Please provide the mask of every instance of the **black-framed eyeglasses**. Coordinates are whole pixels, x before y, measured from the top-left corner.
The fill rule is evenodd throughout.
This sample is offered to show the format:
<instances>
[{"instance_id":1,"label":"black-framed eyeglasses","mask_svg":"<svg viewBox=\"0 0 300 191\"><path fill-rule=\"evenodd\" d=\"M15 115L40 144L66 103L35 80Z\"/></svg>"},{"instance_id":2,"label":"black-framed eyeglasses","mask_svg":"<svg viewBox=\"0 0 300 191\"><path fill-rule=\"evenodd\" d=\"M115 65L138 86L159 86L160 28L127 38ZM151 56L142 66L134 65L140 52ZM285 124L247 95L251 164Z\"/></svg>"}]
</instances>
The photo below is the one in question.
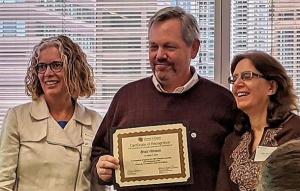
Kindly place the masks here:
<instances>
[{"instance_id":1,"label":"black-framed eyeglasses","mask_svg":"<svg viewBox=\"0 0 300 191\"><path fill-rule=\"evenodd\" d=\"M248 81L253 79L254 78L264 78L264 76L260 74L254 73L256 72L249 71L245 71L240 74L242 80L244 81ZM233 84L235 83L239 76L240 75L236 74L234 75L229 77L228 79L228 83Z\"/></svg>"},{"instance_id":2,"label":"black-framed eyeglasses","mask_svg":"<svg viewBox=\"0 0 300 191\"><path fill-rule=\"evenodd\" d=\"M46 71L48 67L49 66L52 71L56 73L61 71L63 68L63 62L59 61L54 61L50 63L45 64L47 63L38 63L35 67L36 71L41 74L44 74Z\"/></svg>"}]
</instances>

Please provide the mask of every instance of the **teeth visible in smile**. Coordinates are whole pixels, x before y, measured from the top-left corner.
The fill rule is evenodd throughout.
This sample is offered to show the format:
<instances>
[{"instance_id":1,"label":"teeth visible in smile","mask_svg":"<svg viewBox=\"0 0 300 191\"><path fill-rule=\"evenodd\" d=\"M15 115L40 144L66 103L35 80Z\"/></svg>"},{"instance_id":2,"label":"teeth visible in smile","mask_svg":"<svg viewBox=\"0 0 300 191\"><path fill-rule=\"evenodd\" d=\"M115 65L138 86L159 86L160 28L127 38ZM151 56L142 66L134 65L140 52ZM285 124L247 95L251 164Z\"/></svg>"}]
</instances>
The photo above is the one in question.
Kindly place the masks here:
<instances>
[{"instance_id":1,"label":"teeth visible in smile","mask_svg":"<svg viewBox=\"0 0 300 191\"><path fill-rule=\"evenodd\" d=\"M47 85L52 85L58 83L57 81L49 81L45 82Z\"/></svg>"},{"instance_id":2,"label":"teeth visible in smile","mask_svg":"<svg viewBox=\"0 0 300 191\"><path fill-rule=\"evenodd\" d=\"M250 94L247 92L238 92L237 95L239 97L246 96Z\"/></svg>"}]
</instances>

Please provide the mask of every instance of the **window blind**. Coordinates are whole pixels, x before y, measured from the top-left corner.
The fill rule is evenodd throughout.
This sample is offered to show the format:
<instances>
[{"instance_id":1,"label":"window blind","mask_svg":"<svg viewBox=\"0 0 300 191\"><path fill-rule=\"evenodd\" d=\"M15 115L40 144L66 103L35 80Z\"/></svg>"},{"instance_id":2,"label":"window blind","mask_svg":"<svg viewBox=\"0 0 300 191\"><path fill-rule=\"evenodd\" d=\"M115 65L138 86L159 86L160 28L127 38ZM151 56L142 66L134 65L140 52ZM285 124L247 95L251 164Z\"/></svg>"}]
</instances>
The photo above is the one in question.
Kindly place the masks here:
<instances>
[{"instance_id":1,"label":"window blind","mask_svg":"<svg viewBox=\"0 0 300 191\"><path fill-rule=\"evenodd\" d=\"M214 35L214 0L142 0L132 0L126 1L118 0L2 0L0 6L0 121L0 129L5 114L8 108L30 101L32 99L25 95L24 84L24 79L28 62L33 46L39 42L42 38L62 34L68 35L83 48L94 71L97 85L96 94L87 99L83 98L78 101L104 115L107 110L113 96L120 87L129 82L151 75L148 57L147 24L150 17L159 9L166 6L180 6L195 16L199 22L201 30L201 52L193 63L198 73L207 78L213 79Z\"/></svg>"},{"instance_id":2,"label":"window blind","mask_svg":"<svg viewBox=\"0 0 300 191\"><path fill-rule=\"evenodd\" d=\"M293 80L297 95L300 96L300 38L300 2L296 0L232 0L232 5L231 12L232 10L231 31L231 56L248 50L255 49L265 51L277 58L287 71L288 74Z\"/></svg>"}]
</instances>

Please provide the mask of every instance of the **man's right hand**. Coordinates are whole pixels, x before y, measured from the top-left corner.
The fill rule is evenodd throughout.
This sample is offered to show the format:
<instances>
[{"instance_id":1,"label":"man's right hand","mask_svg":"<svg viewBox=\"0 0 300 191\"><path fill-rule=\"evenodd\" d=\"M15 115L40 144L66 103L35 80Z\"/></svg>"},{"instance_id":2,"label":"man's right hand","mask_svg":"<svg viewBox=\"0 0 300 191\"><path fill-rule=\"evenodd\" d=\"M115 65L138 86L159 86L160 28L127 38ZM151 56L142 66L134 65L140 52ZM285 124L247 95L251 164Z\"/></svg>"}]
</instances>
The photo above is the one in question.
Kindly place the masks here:
<instances>
[{"instance_id":1,"label":"man's right hand","mask_svg":"<svg viewBox=\"0 0 300 191\"><path fill-rule=\"evenodd\" d=\"M112 178L112 174L113 170L118 169L119 167L119 160L116 158L110 155L104 155L100 157L96 165L97 173L100 179L103 181L107 182L111 180Z\"/></svg>"}]
</instances>

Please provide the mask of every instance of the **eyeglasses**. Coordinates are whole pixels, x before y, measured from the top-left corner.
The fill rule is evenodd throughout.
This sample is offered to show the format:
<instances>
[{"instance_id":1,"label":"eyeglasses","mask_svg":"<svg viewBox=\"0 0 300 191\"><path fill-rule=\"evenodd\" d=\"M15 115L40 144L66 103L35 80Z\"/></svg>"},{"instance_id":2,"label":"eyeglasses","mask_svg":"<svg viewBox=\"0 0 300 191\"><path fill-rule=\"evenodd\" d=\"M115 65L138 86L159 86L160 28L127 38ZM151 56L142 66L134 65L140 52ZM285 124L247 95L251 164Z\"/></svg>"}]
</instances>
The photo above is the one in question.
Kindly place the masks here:
<instances>
[{"instance_id":1,"label":"eyeglasses","mask_svg":"<svg viewBox=\"0 0 300 191\"><path fill-rule=\"evenodd\" d=\"M44 74L46 71L48 67L49 66L52 71L56 73L61 71L63 67L63 62L57 61L53 61L53 62L45 64L46 63L40 63L35 66L36 71L41 74Z\"/></svg>"},{"instance_id":2,"label":"eyeglasses","mask_svg":"<svg viewBox=\"0 0 300 191\"><path fill-rule=\"evenodd\" d=\"M260 74L255 73L250 71L245 71L240 74L242 80L244 81L248 81L253 79L254 78L264 78L264 76ZM239 76L240 75L236 74L234 75L229 77L228 79L228 83L233 84L236 82Z\"/></svg>"}]
</instances>

